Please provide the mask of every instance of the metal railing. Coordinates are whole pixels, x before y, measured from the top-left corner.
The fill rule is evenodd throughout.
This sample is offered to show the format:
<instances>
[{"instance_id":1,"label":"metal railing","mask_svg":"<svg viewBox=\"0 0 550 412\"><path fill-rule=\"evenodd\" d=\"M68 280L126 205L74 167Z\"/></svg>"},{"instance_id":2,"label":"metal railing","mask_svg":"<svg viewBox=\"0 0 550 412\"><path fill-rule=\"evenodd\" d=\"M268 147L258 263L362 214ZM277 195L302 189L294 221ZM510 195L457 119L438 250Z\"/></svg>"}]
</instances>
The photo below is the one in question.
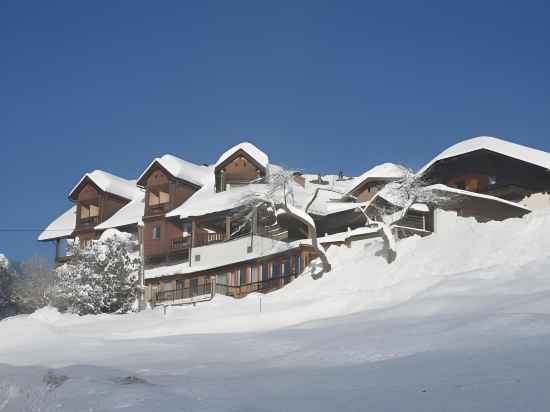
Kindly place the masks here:
<instances>
[{"instance_id":1,"label":"metal railing","mask_svg":"<svg viewBox=\"0 0 550 412\"><path fill-rule=\"evenodd\" d=\"M396 223L399 226L409 228L424 230L426 230L426 223L425 216L423 216L407 214L407 215L400 220Z\"/></svg>"},{"instance_id":2,"label":"metal railing","mask_svg":"<svg viewBox=\"0 0 550 412\"><path fill-rule=\"evenodd\" d=\"M174 302L185 299L190 299L196 297L208 295L212 293L212 282L207 282L201 285L197 285L196 287L182 288L172 290L158 291L154 297L154 303L161 303Z\"/></svg>"}]
</instances>

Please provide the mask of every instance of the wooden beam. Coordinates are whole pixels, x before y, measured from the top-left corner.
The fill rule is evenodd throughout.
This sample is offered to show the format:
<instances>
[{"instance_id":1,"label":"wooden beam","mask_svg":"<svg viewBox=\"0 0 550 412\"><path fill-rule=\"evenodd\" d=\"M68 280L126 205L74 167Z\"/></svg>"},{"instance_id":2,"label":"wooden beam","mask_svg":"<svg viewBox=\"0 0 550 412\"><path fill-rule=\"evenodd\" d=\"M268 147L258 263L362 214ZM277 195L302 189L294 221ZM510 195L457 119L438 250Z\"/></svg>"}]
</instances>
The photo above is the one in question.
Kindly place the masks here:
<instances>
[{"instance_id":1,"label":"wooden beam","mask_svg":"<svg viewBox=\"0 0 550 412\"><path fill-rule=\"evenodd\" d=\"M229 215L225 217L226 235L226 240L229 240L231 235L231 218Z\"/></svg>"}]
</instances>

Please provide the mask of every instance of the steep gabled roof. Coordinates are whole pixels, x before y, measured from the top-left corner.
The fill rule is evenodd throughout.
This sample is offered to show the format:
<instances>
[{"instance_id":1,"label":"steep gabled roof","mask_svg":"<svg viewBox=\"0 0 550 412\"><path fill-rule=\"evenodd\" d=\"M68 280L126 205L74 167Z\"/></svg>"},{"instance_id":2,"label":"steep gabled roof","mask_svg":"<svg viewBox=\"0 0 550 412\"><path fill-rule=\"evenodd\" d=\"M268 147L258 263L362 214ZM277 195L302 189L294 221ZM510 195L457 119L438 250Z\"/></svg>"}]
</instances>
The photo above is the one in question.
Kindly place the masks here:
<instances>
[{"instance_id":1,"label":"steep gabled roof","mask_svg":"<svg viewBox=\"0 0 550 412\"><path fill-rule=\"evenodd\" d=\"M511 142L493 137L485 136L481 136L462 141L448 148L439 154L421 169L418 173L420 175L424 174L432 165L441 160L458 156L480 150L487 150L545 168L550 170L550 153Z\"/></svg>"},{"instance_id":2,"label":"steep gabled roof","mask_svg":"<svg viewBox=\"0 0 550 412\"><path fill-rule=\"evenodd\" d=\"M221 155L215 165L216 169L225 162L238 152L242 151L249 155L258 165L266 170L269 163L269 159L268 155L259 149L251 143L247 142L243 142L239 144L232 147Z\"/></svg>"},{"instance_id":3,"label":"steep gabled roof","mask_svg":"<svg viewBox=\"0 0 550 412\"><path fill-rule=\"evenodd\" d=\"M346 193L350 193L354 191L369 180L393 180L401 178L405 176L407 172L407 168L403 166L397 164L391 163L385 163L375 166L364 173L358 177L354 179L354 186Z\"/></svg>"},{"instance_id":4,"label":"steep gabled roof","mask_svg":"<svg viewBox=\"0 0 550 412\"><path fill-rule=\"evenodd\" d=\"M42 241L51 240L69 237L73 232L75 228L76 224L76 206L73 206L68 210L58 217L45 228L39 236L37 240Z\"/></svg>"},{"instance_id":5,"label":"steep gabled roof","mask_svg":"<svg viewBox=\"0 0 550 412\"><path fill-rule=\"evenodd\" d=\"M73 198L73 196L77 190L86 179L90 180L100 189L105 192L130 200L134 198L137 189L135 180L129 180L122 178L101 170L95 170L92 172L86 173L69 193L69 198Z\"/></svg>"},{"instance_id":6,"label":"steep gabled roof","mask_svg":"<svg viewBox=\"0 0 550 412\"><path fill-rule=\"evenodd\" d=\"M137 180L138 184L142 185L144 184L143 180L154 166L158 164L174 177L200 187L204 185L206 180L208 179L208 175L212 173L211 167L199 165L179 158L170 154L166 154L161 157L153 160Z\"/></svg>"}]
</instances>

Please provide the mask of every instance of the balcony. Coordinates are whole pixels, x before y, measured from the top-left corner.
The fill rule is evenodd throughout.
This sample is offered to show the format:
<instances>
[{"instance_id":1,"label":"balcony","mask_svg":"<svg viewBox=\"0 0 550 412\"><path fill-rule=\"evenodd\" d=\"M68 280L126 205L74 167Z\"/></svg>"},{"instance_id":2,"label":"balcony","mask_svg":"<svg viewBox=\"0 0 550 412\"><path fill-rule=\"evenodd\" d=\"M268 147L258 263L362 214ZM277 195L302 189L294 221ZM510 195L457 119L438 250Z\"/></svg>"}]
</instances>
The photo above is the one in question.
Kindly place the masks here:
<instances>
[{"instance_id":1,"label":"balcony","mask_svg":"<svg viewBox=\"0 0 550 412\"><path fill-rule=\"evenodd\" d=\"M162 303L160 304L177 303L182 300L191 299L197 297L204 297L212 294L212 282L207 282L205 283L194 287L186 288L181 288L173 290L161 291L156 293L153 297L153 304Z\"/></svg>"},{"instance_id":2,"label":"balcony","mask_svg":"<svg viewBox=\"0 0 550 412\"><path fill-rule=\"evenodd\" d=\"M187 249L191 247L191 239L190 235L185 237L179 237L171 240L170 245L170 250L173 251L177 251Z\"/></svg>"},{"instance_id":3,"label":"balcony","mask_svg":"<svg viewBox=\"0 0 550 412\"><path fill-rule=\"evenodd\" d=\"M91 217L83 218L81 217L78 221L77 229L80 228L92 228L99 224L99 216L93 216Z\"/></svg>"},{"instance_id":4,"label":"balcony","mask_svg":"<svg viewBox=\"0 0 550 412\"><path fill-rule=\"evenodd\" d=\"M195 246L199 247L200 246L204 246L209 244L222 242L226 240L226 234L224 233L199 233L196 235L195 242Z\"/></svg>"},{"instance_id":5,"label":"balcony","mask_svg":"<svg viewBox=\"0 0 550 412\"><path fill-rule=\"evenodd\" d=\"M291 273L286 275L273 277L255 282L252 282L236 286L218 283L216 285L216 293L228 296L236 297L243 296L249 293L256 292L265 293L282 287L298 277L299 275L295 273Z\"/></svg>"},{"instance_id":6,"label":"balcony","mask_svg":"<svg viewBox=\"0 0 550 412\"><path fill-rule=\"evenodd\" d=\"M146 211L146 215L161 215L167 213L169 210L169 203L158 203L160 204L148 205Z\"/></svg>"}]
</instances>

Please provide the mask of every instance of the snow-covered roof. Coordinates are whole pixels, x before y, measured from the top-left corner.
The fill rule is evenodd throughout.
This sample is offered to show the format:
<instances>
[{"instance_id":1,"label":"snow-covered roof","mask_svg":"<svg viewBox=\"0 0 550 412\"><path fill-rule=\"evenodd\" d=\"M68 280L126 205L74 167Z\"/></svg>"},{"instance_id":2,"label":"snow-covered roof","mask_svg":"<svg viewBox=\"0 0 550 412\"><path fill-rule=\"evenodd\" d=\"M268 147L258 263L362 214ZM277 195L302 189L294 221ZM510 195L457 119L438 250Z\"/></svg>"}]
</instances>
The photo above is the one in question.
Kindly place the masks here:
<instances>
[{"instance_id":1,"label":"snow-covered roof","mask_svg":"<svg viewBox=\"0 0 550 412\"><path fill-rule=\"evenodd\" d=\"M266 169L269 163L269 159L268 155L259 149L251 143L247 142L244 142L232 147L221 155L215 165L217 167L231 157L235 153L242 149L245 152L261 166Z\"/></svg>"},{"instance_id":2,"label":"snow-covered roof","mask_svg":"<svg viewBox=\"0 0 550 412\"><path fill-rule=\"evenodd\" d=\"M211 244L206 246L197 247L193 249L193 255L201 255L200 263L192 262L191 266L186 262L175 264L156 267L145 270L145 279L149 279L156 278L178 274L186 274L205 271L250 260L268 256L299 248L303 243L299 241L289 243L268 238L261 236L254 236L252 252L248 252L251 240L249 236L239 238L224 242Z\"/></svg>"},{"instance_id":3,"label":"snow-covered roof","mask_svg":"<svg viewBox=\"0 0 550 412\"><path fill-rule=\"evenodd\" d=\"M417 174L422 175L435 163L441 160L461 155L479 150L487 150L510 157L548 169L550 169L550 153L507 141L498 138L486 136L480 136L459 142L443 151L422 168Z\"/></svg>"},{"instance_id":4,"label":"snow-covered roof","mask_svg":"<svg viewBox=\"0 0 550 412\"><path fill-rule=\"evenodd\" d=\"M135 180L129 180L122 178L101 170L95 170L92 172L86 173L79 181L70 192L70 197L86 178L88 178L94 182L102 191L116 195L129 200L134 198L137 189Z\"/></svg>"},{"instance_id":5,"label":"snow-covered roof","mask_svg":"<svg viewBox=\"0 0 550 412\"><path fill-rule=\"evenodd\" d=\"M355 190L364 183L369 180L376 179L383 179L390 180L397 179L401 178L405 176L407 172L407 168L403 166L397 164L391 163L384 163L379 165L375 166L364 173L358 177L354 181L354 185L349 189L347 193L353 192Z\"/></svg>"},{"instance_id":6,"label":"snow-covered roof","mask_svg":"<svg viewBox=\"0 0 550 412\"><path fill-rule=\"evenodd\" d=\"M191 217L195 217L230 210L235 208L241 205L244 198L256 194L265 194L268 189L268 185L262 184L251 184L240 187L235 187L223 192L215 192L214 178L211 182L203 187L195 193L181 205L165 215L171 217L177 216L183 219Z\"/></svg>"},{"instance_id":7,"label":"snow-covered roof","mask_svg":"<svg viewBox=\"0 0 550 412\"><path fill-rule=\"evenodd\" d=\"M155 158L148 166L137 180L139 183L155 163L159 164L170 173L174 177L188 182L198 186L203 186L209 175L213 173L212 169L210 167L196 164L179 158L170 154L166 154L159 158Z\"/></svg>"},{"instance_id":8,"label":"snow-covered roof","mask_svg":"<svg viewBox=\"0 0 550 412\"><path fill-rule=\"evenodd\" d=\"M95 227L96 230L103 230L113 228L118 228L134 224L141 224L144 213L145 205L145 191L140 190L135 199L134 199L119 210L111 217Z\"/></svg>"},{"instance_id":9,"label":"snow-covered roof","mask_svg":"<svg viewBox=\"0 0 550 412\"><path fill-rule=\"evenodd\" d=\"M501 198L485 194L459 189L447 186L443 184L433 184L435 185L426 186L422 191L428 192L433 191L437 191L469 197L472 197L489 200L500 203L519 209L521 209L527 212L531 212L531 209L528 208L519 203L512 202Z\"/></svg>"},{"instance_id":10,"label":"snow-covered roof","mask_svg":"<svg viewBox=\"0 0 550 412\"><path fill-rule=\"evenodd\" d=\"M76 206L73 206L68 210L58 217L44 229L38 238L39 241L54 240L52 239L64 238L70 236L73 232L75 228L76 224Z\"/></svg>"}]
</instances>

